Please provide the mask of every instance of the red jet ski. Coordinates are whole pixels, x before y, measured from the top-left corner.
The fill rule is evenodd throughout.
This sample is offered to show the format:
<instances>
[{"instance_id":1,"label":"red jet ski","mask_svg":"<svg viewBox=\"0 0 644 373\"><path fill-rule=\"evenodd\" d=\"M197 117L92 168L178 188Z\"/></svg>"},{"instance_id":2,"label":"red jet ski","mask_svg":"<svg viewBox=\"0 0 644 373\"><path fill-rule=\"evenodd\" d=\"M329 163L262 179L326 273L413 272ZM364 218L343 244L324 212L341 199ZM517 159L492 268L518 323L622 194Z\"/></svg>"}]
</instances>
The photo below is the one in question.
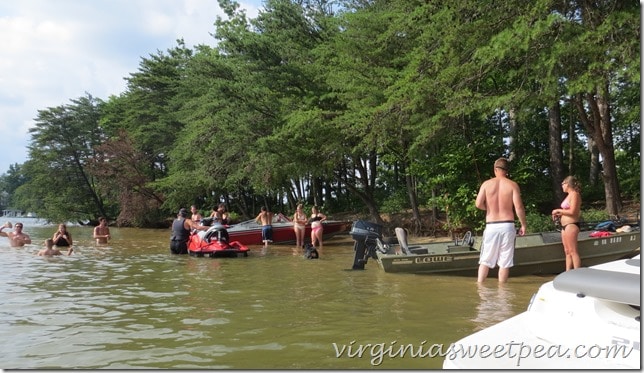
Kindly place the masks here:
<instances>
[{"instance_id":1,"label":"red jet ski","mask_svg":"<svg viewBox=\"0 0 644 373\"><path fill-rule=\"evenodd\" d=\"M220 224L216 224L206 231L202 231L192 232L189 238L188 245L188 251L190 255L200 257L206 256L213 257L227 257L248 256L249 248L238 241L229 241L229 236L227 231L224 226Z\"/></svg>"}]
</instances>

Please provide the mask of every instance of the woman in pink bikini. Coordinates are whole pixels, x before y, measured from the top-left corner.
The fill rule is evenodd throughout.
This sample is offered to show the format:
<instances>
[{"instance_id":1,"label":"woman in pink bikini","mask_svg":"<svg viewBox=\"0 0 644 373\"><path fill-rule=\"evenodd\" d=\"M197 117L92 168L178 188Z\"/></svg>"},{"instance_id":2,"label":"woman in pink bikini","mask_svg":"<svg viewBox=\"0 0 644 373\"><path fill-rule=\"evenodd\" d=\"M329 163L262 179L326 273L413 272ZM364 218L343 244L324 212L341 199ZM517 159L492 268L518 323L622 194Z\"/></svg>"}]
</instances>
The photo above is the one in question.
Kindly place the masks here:
<instances>
[{"instance_id":1,"label":"woman in pink bikini","mask_svg":"<svg viewBox=\"0 0 644 373\"><path fill-rule=\"evenodd\" d=\"M566 271L581 267L581 260L578 251L578 245L577 241L580 228L579 224L581 212L581 206L580 185L577 179L572 176L568 176L562 183L562 189L567 195L559 209L552 210L552 216L553 220L560 219L562 230L561 229L562 241L566 258Z\"/></svg>"},{"instance_id":2,"label":"woman in pink bikini","mask_svg":"<svg viewBox=\"0 0 644 373\"><path fill-rule=\"evenodd\" d=\"M319 212L317 206L313 206L311 210L312 214L310 219L311 225L311 244L316 248L316 240L319 245L319 250L322 251L322 243L323 229L322 222L328 218L325 215Z\"/></svg>"}]
</instances>

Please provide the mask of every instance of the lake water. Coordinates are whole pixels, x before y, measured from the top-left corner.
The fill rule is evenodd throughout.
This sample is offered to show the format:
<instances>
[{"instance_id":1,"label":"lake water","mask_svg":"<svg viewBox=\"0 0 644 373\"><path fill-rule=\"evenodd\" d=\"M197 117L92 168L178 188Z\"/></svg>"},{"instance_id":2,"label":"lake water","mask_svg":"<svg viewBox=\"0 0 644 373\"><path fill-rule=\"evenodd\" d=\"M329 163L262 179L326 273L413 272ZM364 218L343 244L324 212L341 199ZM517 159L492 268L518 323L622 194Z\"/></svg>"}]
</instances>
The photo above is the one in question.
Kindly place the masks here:
<instances>
[{"instance_id":1,"label":"lake water","mask_svg":"<svg viewBox=\"0 0 644 373\"><path fill-rule=\"evenodd\" d=\"M353 271L353 242L348 235L326 240L320 260L309 260L293 255L292 245L272 245L264 256L260 245L252 246L248 258L201 258L169 255L169 230L111 229L113 238L107 247L93 244L91 227L68 226L75 240L74 255L49 258L34 255L55 231L55 226L43 226L39 220L10 218L11 222L22 221L34 244L21 248L10 248L7 238L0 238L0 293L0 369L304 369L440 369L444 358L436 355L464 336L524 311L533 293L552 277L511 277L509 283L500 288L495 278L488 279L484 286L477 286L476 278L386 274L371 259L364 270ZM416 354L396 352L404 346L413 348Z\"/></svg>"}]
</instances>

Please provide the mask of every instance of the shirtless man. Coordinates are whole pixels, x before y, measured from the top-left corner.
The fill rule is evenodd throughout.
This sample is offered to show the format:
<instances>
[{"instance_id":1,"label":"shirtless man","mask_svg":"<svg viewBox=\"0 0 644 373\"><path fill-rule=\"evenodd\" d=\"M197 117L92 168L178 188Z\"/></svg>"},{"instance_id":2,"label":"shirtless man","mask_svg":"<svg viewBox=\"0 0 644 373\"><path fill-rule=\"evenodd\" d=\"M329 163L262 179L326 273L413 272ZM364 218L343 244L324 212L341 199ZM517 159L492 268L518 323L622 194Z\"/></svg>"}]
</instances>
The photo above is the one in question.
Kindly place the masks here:
<instances>
[{"instance_id":1,"label":"shirtless man","mask_svg":"<svg viewBox=\"0 0 644 373\"><path fill-rule=\"evenodd\" d=\"M31 240L30 236L22 232L23 224L19 222L15 224L13 232L3 232L3 228L11 228L11 223L5 223L0 229L0 236L4 237L8 237L10 244L10 246L15 247L20 247L26 244L31 244Z\"/></svg>"},{"instance_id":2,"label":"shirtless man","mask_svg":"<svg viewBox=\"0 0 644 373\"><path fill-rule=\"evenodd\" d=\"M225 203L220 203L216 209L213 206L213 210L210 216L211 217L213 218L213 222L217 222L223 225L228 225L230 222L230 218L228 212L226 211L226 207Z\"/></svg>"},{"instance_id":3,"label":"shirtless man","mask_svg":"<svg viewBox=\"0 0 644 373\"><path fill-rule=\"evenodd\" d=\"M518 233L524 236L526 228L526 218L524 206L520 194L520 189L517 183L508 178L508 161L504 158L498 158L494 164L494 177L484 182L481 186L476 199L476 208L486 211L486 227L483 235L478 274L478 283L483 282L489 273L489 269L499 265L498 278L500 284L506 282L509 276L509 268L513 266L513 258L516 232L514 223L515 211L521 225Z\"/></svg>"},{"instance_id":4,"label":"shirtless man","mask_svg":"<svg viewBox=\"0 0 644 373\"><path fill-rule=\"evenodd\" d=\"M103 217L99 217L99 225L94 228L93 237L96 241L97 244L107 244L109 239L111 238L109 228L107 225L107 220Z\"/></svg>"},{"instance_id":5,"label":"shirtless man","mask_svg":"<svg viewBox=\"0 0 644 373\"><path fill-rule=\"evenodd\" d=\"M272 242L272 225L273 213L268 211L266 207L262 206L260 212L255 219L257 223L262 225L262 240L264 244L264 250L268 247L269 242Z\"/></svg>"},{"instance_id":6,"label":"shirtless man","mask_svg":"<svg viewBox=\"0 0 644 373\"><path fill-rule=\"evenodd\" d=\"M199 212L198 208L194 205L192 205L191 208L191 217L190 219L197 224L201 224L200 223L202 219L202 215Z\"/></svg>"}]
</instances>

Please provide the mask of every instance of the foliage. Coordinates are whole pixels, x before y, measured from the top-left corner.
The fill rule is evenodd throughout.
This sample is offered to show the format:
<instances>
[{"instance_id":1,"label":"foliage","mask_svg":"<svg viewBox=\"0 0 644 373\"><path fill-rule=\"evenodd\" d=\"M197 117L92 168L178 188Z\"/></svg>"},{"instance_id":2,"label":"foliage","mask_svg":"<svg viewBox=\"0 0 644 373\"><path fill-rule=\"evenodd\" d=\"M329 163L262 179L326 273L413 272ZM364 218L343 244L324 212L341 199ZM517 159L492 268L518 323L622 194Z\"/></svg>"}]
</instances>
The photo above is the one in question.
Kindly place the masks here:
<instances>
[{"instance_id":1,"label":"foliage","mask_svg":"<svg viewBox=\"0 0 644 373\"><path fill-rule=\"evenodd\" d=\"M96 146L97 155L90 160L87 167L89 173L97 180L96 185L101 194L117 201L122 208L116 219L117 224L123 226L153 226L162 218L158 213L163 197L148 186L150 176L146 172L146 158L141 151L137 150L128 134L122 130L117 137L112 137L100 145Z\"/></svg>"},{"instance_id":2,"label":"foliage","mask_svg":"<svg viewBox=\"0 0 644 373\"><path fill-rule=\"evenodd\" d=\"M541 214L532 212L528 212L526 215L526 222L527 224L526 233L533 233L544 232L555 231L557 228L554 223L550 214Z\"/></svg>"},{"instance_id":3,"label":"foliage","mask_svg":"<svg viewBox=\"0 0 644 373\"><path fill-rule=\"evenodd\" d=\"M394 213L405 210L409 209L408 202L408 198L404 190L400 190L397 192L389 195L383 200L382 205L381 211L384 213Z\"/></svg>"},{"instance_id":4,"label":"foliage","mask_svg":"<svg viewBox=\"0 0 644 373\"><path fill-rule=\"evenodd\" d=\"M589 223L594 222L600 222L604 221L611 220L611 216L604 210L594 209L586 209L581 211L581 221Z\"/></svg>"},{"instance_id":5,"label":"foliage","mask_svg":"<svg viewBox=\"0 0 644 373\"><path fill-rule=\"evenodd\" d=\"M365 212L380 223L380 213L410 209L416 220L421 209L437 212L449 231L463 226L481 231L484 217L474 204L479 185L492 175L493 160L504 155L511 160L510 176L520 184L531 230L547 228L551 208L559 203L561 172L578 176L583 183L582 198L588 204L603 199L609 209L621 199L640 198L640 135L639 6L632 1L585 1L554 0L518 1L393 1L267 0L257 18L249 19L235 0L219 0L226 16L215 19L216 46L201 45L188 49L180 39L175 47L142 58L138 70L128 75L126 91L103 102L88 95L63 106L39 111L28 160L0 178L0 185L10 204L55 220L91 219L104 214L122 225L153 226L193 203L205 209L224 201L240 219L254 217L262 204L289 213L299 202L324 206L326 213L345 210ZM552 134L552 107L559 107L560 132ZM609 108L608 115L598 116L599 108ZM562 141L557 150L553 136Z\"/></svg>"},{"instance_id":6,"label":"foliage","mask_svg":"<svg viewBox=\"0 0 644 373\"><path fill-rule=\"evenodd\" d=\"M95 219L99 216L113 216L114 201L107 199L97 189L96 180L89 174L87 164L96 154L95 148L105 139L103 129L99 125L101 101L88 94L86 96L72 100L70 104L39 111L35 126L30 131L32 138L29 148L29 159L23 166L24 176L28 181L16 189L13 201L20 209L37 213L40 217L53 221L61 222L79 220Z\"/></svg>"},{"instance_id":7,"label":"foliage","mask_svg":"<svg viewBox=\"0 0 644 373\"><path fill-rule=\"evenodd\" d=\"M0 176L0 207L3 209L8 208L15 205L15 204L11 202L11 197L14 196L14 193L19 187L27 182L26 178L22 170L22 165L18 164L12 164L9 169L6 173Z\"/></svg>"}]
</instances>

